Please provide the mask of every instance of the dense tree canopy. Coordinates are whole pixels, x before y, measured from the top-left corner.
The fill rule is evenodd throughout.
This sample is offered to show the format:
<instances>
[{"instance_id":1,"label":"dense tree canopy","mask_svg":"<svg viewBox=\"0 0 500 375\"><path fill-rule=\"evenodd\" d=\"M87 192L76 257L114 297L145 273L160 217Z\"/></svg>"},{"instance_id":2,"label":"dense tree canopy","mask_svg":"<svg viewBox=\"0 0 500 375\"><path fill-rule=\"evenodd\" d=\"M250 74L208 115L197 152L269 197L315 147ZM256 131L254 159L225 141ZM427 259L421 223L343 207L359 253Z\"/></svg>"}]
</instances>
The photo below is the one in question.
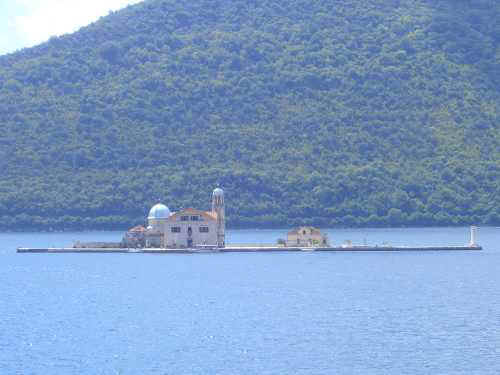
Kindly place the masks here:
<instances>
[{"instance_id":1,"label":"dense tree canopy","mask_svg":"<svg viewBox=\"0 0 500 375\"><path fill-rule=\"evenodd\" d=\"M211 190L218 182L225 188L229 226L289 226L299 224L344 226L500 224L500 2L493 0L149 0L111 14L71 35L53 38L45 44L0 57L0 229L51 229L123 228L143 221L149 207L159 199L174 209L190 206L208 209Z\"/></svg>"}]
</instances>

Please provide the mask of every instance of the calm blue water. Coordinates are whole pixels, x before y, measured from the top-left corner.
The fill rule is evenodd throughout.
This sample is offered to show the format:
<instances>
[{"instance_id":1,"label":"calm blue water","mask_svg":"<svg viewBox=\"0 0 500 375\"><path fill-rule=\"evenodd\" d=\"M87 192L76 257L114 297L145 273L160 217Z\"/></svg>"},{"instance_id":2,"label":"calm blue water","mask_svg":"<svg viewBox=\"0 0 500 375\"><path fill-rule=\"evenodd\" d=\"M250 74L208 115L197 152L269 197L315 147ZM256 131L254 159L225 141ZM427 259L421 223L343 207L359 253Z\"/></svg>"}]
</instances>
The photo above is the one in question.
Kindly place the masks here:
<instances>
[{"instance_id":1,"label":"calm blue water","mask_svg":"<svg viewBox=\"0 0 500 375\"><path fill-rule=\"evenodd\" d=\"M500 228L480 228L479 241L485 248L483 252L375 253L199 254L185 255L111 254L15 254L16 247L65 246L76 240L117 240L122 233L0 234L0 374L399 374L500 374ZM465 244L469 238L466 228L390 229L329 231L333 243L341 243L348 238L357 243L428 244ZM229 242L256 243L273 242L287 231L230 231Z\"/></svg>"}]
</instances>

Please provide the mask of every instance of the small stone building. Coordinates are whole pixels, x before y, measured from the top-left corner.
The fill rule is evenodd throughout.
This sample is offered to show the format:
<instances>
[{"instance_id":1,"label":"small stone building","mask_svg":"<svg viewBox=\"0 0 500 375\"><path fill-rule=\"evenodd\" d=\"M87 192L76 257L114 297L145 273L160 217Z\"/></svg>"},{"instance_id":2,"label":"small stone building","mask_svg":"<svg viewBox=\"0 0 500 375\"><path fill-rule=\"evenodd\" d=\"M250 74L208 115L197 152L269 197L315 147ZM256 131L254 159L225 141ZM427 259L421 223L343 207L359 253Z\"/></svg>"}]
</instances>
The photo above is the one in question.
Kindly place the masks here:
<instances>
[{"instance_id":1,"label":"small stone building","mask_svg":"<svg viewBox=\"0 0 500 375\"><path fill-rule=\"evenodd\" d=\"M325 247L329 246L328 236L326 234L322 234L320 230L316 228L307 226L296 228L289 232L288 231L286 245L288 247Z\"/></svg>"},{"instance_id":2,"label":"small stone building","mask_svg":"<svg viewBox=\"0 0 500 375\"><path fill-rule=\"evenodd\" d=\"M140 248L145 246L146 241L145 236L146 232L146 228L140 225L130 229L130 230L126 232L122 242L124 246L125 247Z\"/></svg>"}]
</instances>

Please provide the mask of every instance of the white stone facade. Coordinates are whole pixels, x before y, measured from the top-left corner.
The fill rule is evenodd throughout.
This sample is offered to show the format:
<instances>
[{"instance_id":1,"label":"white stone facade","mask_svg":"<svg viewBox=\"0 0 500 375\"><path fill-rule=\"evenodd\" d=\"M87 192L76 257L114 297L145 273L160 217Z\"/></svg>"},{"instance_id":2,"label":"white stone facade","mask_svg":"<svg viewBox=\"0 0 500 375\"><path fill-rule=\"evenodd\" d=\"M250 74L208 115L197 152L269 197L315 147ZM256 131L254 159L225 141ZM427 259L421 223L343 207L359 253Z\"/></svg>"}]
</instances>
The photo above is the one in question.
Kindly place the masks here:
<instances>
[{"instance_id":1,"label":"white stone facade","mask_svg":"<svg viewBox=\"0 0 500 375\"><path fill-rule=\"evenodd\" d=\"M148 225L145 236L146 240L146 247L173 248L218 247L225 247L225 218L224 195L222 189L216 188L212 195L212 211L203 211L190 208L173 213L165 206L159 203L152 208L148 217Z\"/></svg>"},{"instance_id":2,"label":"white stone facade","mask_svg":"<svg viewBox=\"0 0 500 375\"><path fill-rule=\"evenodd\" d=\"M185 247L190 248L200 246L217 246L217 220L206 212L191 209L187 209L174 214L166 221L164 230L165 236L164 240L166 248L172 248Z\"/></svg>"}]
</instances>

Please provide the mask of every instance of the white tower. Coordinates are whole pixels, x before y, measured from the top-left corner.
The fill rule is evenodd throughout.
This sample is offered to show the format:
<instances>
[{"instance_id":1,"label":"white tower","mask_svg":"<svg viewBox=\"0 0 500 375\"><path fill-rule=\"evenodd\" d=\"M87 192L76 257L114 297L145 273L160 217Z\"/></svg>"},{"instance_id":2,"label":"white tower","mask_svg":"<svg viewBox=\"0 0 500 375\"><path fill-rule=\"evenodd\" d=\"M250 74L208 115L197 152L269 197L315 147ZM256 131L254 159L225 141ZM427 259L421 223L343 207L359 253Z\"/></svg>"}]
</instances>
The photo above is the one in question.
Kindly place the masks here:
<instances>
[{"instance_id":1,"label":"white tower","mask_svg":"<svg viewBox=\"0 0 500 375\"><path fill-rule=\"evenodd\" d=\"M476 233L477 227L475 226L471 226L470 229L470 242L469 246L472 247L477 247L478 245L476 243Z\"/></svg>"},{"instance_id":2,"label":"white tower","mask_svg":"<svg viewBox=\"0 0 500 375\"><path fill-rule=\"evenodd\" d=\"M221 188L217 188L213 191L212 198L212 212L216 214L217 220L217 247L225 247L225 214L224 197L224 193Z\"/></svg>"}]
</instances>

